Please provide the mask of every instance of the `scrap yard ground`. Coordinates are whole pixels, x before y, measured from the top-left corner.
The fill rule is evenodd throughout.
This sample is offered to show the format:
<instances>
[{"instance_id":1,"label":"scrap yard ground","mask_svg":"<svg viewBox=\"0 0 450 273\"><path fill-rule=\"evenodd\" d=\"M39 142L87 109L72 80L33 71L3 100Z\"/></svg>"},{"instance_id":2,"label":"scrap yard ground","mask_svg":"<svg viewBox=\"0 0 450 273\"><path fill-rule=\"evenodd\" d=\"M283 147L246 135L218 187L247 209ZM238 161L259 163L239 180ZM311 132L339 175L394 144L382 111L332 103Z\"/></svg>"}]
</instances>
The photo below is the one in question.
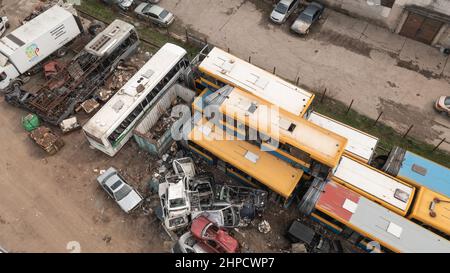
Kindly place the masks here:
<instances>
[{"instance_id":1,"label":"scrap yard ground","mask_svg":"<svg viewBox=\"0 0 450 273\"><path fill-rule=\"evenodd\" d=\"M450 150L450 121L432 111L432 101L445 90L449 90L450 66L443 57L419 44L396 37L395 43L387 45L382 42L384 33L380 29L333 12L328 13L318 29L311 34L311 38L301 39L289 34L286 26L280 27L269 24L267 17L268 4L263 1L232 0L228 1L196 1L164 0L160 4L176 13L178 21L172 30L182 33L185 27L223 48L231 48L232 53L246 59L251 55L253 62L269 70L275 65L279 74L292 80L299 77L302 82L316 91L328 88L330 96L345 103L355 98L355 109L373 118L381 111L386 113L384 121L395 128L403 130L412 122L420 122L412 132L414 136L434 144L442 138L448 138L441 148ZM65 146L57 155L49 157L31 141L21 126L21 117L27 113L9 105L0 96L0 139L0 188L0 245L12 252L65 252L76 251L76 244L80 244L82 252L168 252L173 243L163 230L152 209L159 201L157 195L148 193L148 184L157 166L156 159L139 150L133 140L115 157L111 158L98 151L90 149L88 143L80 130L64 136ZM289 251L291 244L283 237L292 220L299 216L296 209L283 210L280 205L272 203L262 217L248 227L233 232L243 245L243 251L258 252L272 252ZM118 168L128 181L147 197L144 207L130 215L125 215L98 185L95 179L101 171L111 166ZM8 15L13 30L23 18L30 13L37 0L0 0L1 13ZM273 230L266 235L258 231L256 225L259 220L267 220ZM400 66L410 62L422 68L416 71ZM227 179L217 173L219 180Z\"/></svg>"}]
</instances>

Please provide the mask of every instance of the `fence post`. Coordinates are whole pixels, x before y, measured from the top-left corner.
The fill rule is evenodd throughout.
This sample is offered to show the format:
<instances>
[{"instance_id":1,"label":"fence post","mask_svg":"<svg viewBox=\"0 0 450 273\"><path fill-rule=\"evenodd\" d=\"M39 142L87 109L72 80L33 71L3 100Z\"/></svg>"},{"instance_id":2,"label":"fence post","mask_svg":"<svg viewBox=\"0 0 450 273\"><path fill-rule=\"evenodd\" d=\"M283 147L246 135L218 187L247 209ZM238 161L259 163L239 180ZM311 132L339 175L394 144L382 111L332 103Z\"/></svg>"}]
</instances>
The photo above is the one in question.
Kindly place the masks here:
<instances>
[{"instance_id":1,"label":"fence post","mask_svg":"<svg viewBox=\"0 0 450 273\"><path fill-rule=\"evenodd\" d=\"M403 136L402 138L405 138L407 136L414 126L413 124L412 124Z\"/></svg>"},{"instance_id":2,"label":"fence post","mask_svg":"<svg viewBox=\"0 0 450 273\"><path fill-rule=\"evenodd\" d=\"M296 84L298 87L299 83L300 77L297 77Z\"/></svg>"},{"instance_id":3,"label":"fence post","mask_svg":"<svg viewBox=\"0 0 450 273\"><path fill-rule=\"evenodd\" d=\"M276 67L274 65L273 72L274 76L276 73Z\"/></svg>"},{"instance_id":4,"label":"fence post","mask_svg":"<svg viewBox=\"0 0 450 273\"><path fill-rule=\"evenodd\" d=\"M249 56L248 61L250 64L251 62L251 56Z\"/></svg>"},{"instance_id":5,"label":"fence post","mask_svg":"<svg viewBox=\"0 0 450 273\"><path fill-rule=\"evenodd\" d=\"M229 54L230 52L230 48L228 46L227 51Z\"/></svg>"},{"instance_id":6,"label":"fence post","mask_svg":"<svg viewBox=\"0 0 450 273\"><path fill-rule=\"evenodd\" d=\"M351 109L354 102L354 100L353 98L347 110L346 115L348 114Z\"/></svg>"},{"instance_id":7,"label":"fence post","mask_svg":"<svg viewBox=\"0 0 450 273\"><path fill-rule=\"evenodd\" d=\"M446 139L447 138L445 138L441 140L437 146L436 145L432 151L433 152L435 152L439 147Z\"/></svg>"},{"instance_id":8,"label":"fence post","mask_svg":"<svg viewBox=\"0 0 450 273\"><path fill-rule=\"evenodd\" d=\"M378 116L373 125L374 126L377 124L383 113L384 112L380 112L379 116Z\"/></svg>"},{"instance_id":9,"label":"fence post","mask_svg":"<svg viewBox=\"0 0 450 273\"><path fill-rule=\"evenodd\" d=\"M186 42L190 42L189 41L188 29L186 28L185 28Z\"/></svg>"},{"instance_id":10,"label":"fence post","mask_svg":"<svg viewBox=\"0 0 450 273\"><path fill-rule=\"evenodd\" d=\"M320 100L320 103L323 103L327 90L327 88L325 88L324 93L323 91L322 96Z\"/></svg>"}]
</instances>

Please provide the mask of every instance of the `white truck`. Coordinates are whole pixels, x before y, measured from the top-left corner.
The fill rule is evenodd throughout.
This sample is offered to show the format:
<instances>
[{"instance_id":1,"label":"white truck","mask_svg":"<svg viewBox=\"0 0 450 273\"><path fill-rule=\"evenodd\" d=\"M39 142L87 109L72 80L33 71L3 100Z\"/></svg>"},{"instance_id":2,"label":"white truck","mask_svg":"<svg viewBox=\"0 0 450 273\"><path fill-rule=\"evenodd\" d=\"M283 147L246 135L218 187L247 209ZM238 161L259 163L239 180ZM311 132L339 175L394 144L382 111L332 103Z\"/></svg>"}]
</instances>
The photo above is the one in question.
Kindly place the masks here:
<instances>
[{"instance_id":1,"label":"white truck","mask_svg":"<svg viewBox=\"0 0 450 273\"><path fill-rule=\"evenodd\" d=\"M14 80L20 80L19 77L25 73L78 36L83 30L81 22L78 17L62 7L55 5L36 17L0 39L0 90L6 90Z\"/></svg>"}]
</instances>

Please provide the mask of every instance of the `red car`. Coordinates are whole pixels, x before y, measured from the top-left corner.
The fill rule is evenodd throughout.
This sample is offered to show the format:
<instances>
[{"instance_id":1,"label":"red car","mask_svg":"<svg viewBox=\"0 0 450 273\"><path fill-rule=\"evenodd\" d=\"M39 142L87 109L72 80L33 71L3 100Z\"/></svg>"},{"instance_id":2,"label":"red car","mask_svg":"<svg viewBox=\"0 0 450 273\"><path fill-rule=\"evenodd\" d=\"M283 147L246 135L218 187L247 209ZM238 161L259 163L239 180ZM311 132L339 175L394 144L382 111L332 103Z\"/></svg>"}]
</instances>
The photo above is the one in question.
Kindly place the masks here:
<instances>
[{"instance_id":1,"label":"red car","mask_svg":"<svg viewBox=\"0 0 450 273\"><path fill-rule=\"evenodd\" d=\"M239 248L239 244L236 239L229 235L227 231L217 226L207 218L204 216L199 216L192 221L191 230L192 235L207 249L211 252L220 253L234 253L238 252Z\"/></svg>"}]
</instances>

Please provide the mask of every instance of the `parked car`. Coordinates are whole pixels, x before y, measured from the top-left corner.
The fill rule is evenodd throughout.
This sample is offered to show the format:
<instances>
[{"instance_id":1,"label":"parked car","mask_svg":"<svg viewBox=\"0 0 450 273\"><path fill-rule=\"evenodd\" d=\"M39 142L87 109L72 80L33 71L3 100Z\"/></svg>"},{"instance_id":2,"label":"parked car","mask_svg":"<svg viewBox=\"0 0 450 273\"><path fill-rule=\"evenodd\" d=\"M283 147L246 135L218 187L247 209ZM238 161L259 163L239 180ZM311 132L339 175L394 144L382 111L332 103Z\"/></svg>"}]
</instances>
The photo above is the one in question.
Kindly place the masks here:
<instances>
[{"instance_id":1,"label":"parked car","mask_svg":"<svg viewBox=\"0 0 450 273\"><path fill-rule=\"evenodd\" d=\"M167 27L171 24L172 24L175 19L175 17L172 13L165 9L157 5L148 3L141 3L136 7L134 11L140 19L148 20L159 26L166 27Z\"/></svg>"},{"instance_id":2,"label":"parked car","mask_svg":"<svg viewBox=\"0 0 450 273\"><path fill-rule=\"evenodd\" d=\"M172 253L206 253L208 252L203 243L200 242L195 238L194 237L190 231L181 236L172 248Z\"/></svg>"},{"instance_id":3,"label":"parked car","mask_svg":"<svg viewBox=\"0 0 450 273\"><path fill-rule=\"evenodd\" d=\"M281 0L274 8L270 16L270 19L275 23L279 24L283 24L294 11L298 8L300 1L298 0Z\"/></svg>"},{"instance_id":4,"label":"parked car","mask_svg":"<svg viewBox=\"0 0 450 273\"><path fill-rule=\"evenodd\" d=\"M324 10L324 6L316 2L312 2L302 11L292 25L291 28L292 31L302 35L308 34L312 25L321 18L321 16Z\"/></svg>"},{"instance_id":5,"label":"parked car","mask_svg":"<svg viewBox=\"0 0 450 273\"><path fill-rule=\"evenodd\" d=\"M2 36L4 34L6 30L9 26L9 22L8 17L4 16L2 17L0 17L0 36Z\"/></svg>"},{"instance_id":6,"label":"parked car","mask_svg":"<svg viewBox=\"0 0 450 273\"><path fill-rule=\"evenodd\" d=\"M113 198L118 205L127 213L131 212L133 210L141 204L143 200L143 197L129 185L125 181L120 175L115 168L111 167L98 177L97 180L98 182L111 198Z\"/></svg>"},{"instance_id":7,"label":"parked car","mask_svg":"<svg viewBox=\"0 0 450 273\"><path fill-rule=\"evenodd\" d=\"M123 9L121 10L128 11L130 9L134 2L134 0L119 0L117 4L118 4L119 8Z\"/></svg>"},{"instance_id":8,"label":"parked car","mask_svg":"<svg viewBox=\"0 0 450 273\"><path fill-rule=\"evenodd\" d=\"M237 240L230 235L227 231L222 228L220 228L204 216L200 216L192 221L191 230L192 235L203 244L204 249L208 249L208 252L223 253L234 253L238 252L239 248L239 244Z\"/></svg>"},{"instance_id":9,"label":"parked car","mask_svg":"<svg viewBox=\"0 0 450 273\"><path fill-rule=\"evenodd\" d=\"M435 106L435 108L438 112L445 113L450 116L450 96L442 96L436 101Z\"/></svg>"}]
</instances>

